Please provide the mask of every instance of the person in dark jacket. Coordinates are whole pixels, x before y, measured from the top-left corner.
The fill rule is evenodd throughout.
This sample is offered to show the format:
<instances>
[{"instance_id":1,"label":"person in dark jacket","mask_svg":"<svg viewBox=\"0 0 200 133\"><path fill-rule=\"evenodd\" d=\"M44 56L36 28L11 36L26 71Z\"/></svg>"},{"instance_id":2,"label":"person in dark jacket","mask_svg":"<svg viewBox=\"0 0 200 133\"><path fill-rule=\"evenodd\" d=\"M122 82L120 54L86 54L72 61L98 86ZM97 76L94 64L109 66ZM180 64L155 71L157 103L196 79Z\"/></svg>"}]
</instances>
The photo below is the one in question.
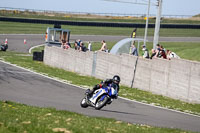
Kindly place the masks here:
<instances>
[{"instance_id":1,"label":"person in dark jacket","mask_svg":"<svg viewBox=\"0 0 200 133\"><path fill-rule=\"evenodd\" d=\"M108 79L103 82L100 84L95 85L91 91L89 93L90 98L91 97L95 91L95 90L99 89L103 87L107 87L110 83L112 88L113 87L116 91L117 89L117 94L118 94L120 87L119 89L120 77L117 75L115 75L112 79ZM118 96L114 97L117 98L117 97Z\"/></svg>"}]
</instances>

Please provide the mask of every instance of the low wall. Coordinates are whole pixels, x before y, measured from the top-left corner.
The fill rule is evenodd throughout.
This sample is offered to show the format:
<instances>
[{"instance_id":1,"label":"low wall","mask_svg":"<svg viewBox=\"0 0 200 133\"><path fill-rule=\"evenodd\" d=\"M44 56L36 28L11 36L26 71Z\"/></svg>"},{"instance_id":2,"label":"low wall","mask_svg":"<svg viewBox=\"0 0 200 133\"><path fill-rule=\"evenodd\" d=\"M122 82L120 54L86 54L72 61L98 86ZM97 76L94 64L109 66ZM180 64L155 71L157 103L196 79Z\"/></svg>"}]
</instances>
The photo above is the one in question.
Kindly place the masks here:
<instances>
[{"instance_id":1,"label":"low wall","mask_svg":"<svg viewBox=\"0 0 200 133\"><path fill-rule=\"evenodd\" d=\"M121 77L121 84L131 87L137 88L166 96L177 99L193 103L200 103L200 63L186 60L178 59L169 60L159 59L155 59L151 60L125 54L119 55L113 55L108 53L102 52L81 52L71 49L66 50L56 47L45 46L44 59L44 63L51 66L56 67L75 72L85 75L92 76L102 79L111 78L116 74Z\"/></svg>"}]
</instances>

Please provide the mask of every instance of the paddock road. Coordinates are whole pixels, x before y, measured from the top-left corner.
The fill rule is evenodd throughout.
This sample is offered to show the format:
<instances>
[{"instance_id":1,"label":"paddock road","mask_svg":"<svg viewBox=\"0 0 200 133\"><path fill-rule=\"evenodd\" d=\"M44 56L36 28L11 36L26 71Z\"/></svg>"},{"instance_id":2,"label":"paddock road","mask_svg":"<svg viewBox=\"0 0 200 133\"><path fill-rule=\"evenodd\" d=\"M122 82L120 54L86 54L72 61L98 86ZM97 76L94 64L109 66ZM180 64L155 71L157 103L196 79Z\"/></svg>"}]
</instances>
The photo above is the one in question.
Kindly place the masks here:
<instances>
[{"instance_id":1,"label":"paddock road","mask_svg":"<svg viewBox=\"0 0 200 133\"><path fill-rule=\"evenodd\" d=\"M60 110L66 110L90 116L105 117L132 123L143 124L159 127L177 128L185 130L196 131L200 132L200 117L192 115L182 113L160 108L155 107L131 101L119 98L116 100L114 100L112 104L103 108L103 109L99 111L89 107L85 109L80 107L80 102L84 95L84 90L78 87L71 85L66 84L37 74L14 66L8 64L0 61L0 100L8 100L21 103L35 106L46 107L54 107Z\"/></svg>"},{"instance_id":2,"label":"paddock road","mask_svg":"<svg viewBox=\"0 0 200 133\"><path fill-rule=\"evenodd\" d=\"M44 41L45 35L41 34L0 34L0 43L2 43L7 38L8 40L9 50L14 51L20 52L27 53L30 48L37 45L46 43ZM128 37L130 36L116 36L98 35L71 35L70 40L72 42L77 39L81 39L83 41L99 41L103 40L108 41L116 41L116 42ZM160 42L200 42L200 37L160 37ZM149 37L146 39L150 42L152 42L153 41L153 37ZM26 44L24 44L24 39L26 39Z\"/></svg>"}]
</instances>

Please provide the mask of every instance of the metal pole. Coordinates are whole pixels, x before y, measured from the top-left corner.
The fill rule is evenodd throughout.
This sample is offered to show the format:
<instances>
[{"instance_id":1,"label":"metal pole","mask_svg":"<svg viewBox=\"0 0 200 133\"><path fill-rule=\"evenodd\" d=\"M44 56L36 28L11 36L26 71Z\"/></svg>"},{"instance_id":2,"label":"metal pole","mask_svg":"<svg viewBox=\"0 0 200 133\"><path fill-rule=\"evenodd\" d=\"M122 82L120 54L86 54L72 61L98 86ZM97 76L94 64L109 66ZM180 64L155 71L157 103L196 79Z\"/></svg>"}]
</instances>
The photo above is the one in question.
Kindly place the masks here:
<instances>
[{"instance_id":1,"label":"metal pole","mask_svg":"<svg viewBox=\"0 0 200 133\"><path fill-rule=\"evenodd\" d=\"M145 32L144 41L144 45L146 46L147 33L148 27L149 14L150 10L150 0L148 2L148 9L146 17L147 17L146 22Z\"/></svg>"},{"instance_id":2,"label":"metal pole","mask_svg":"<svg viewBox=\"0 0 200 133\"><path fill-rule=\"evenodd\" d=\"M138 55L139 56L140 43L140 41L138 41L138 45L137 49Z\"/></svg>"},{"instance_id":3,"label":"metal pole","mask_svg":"<svg viewBox=\"0 0 200 133\"><path fill-rule=\"evenodd\" d=\"M162 0L158 0L158 7L156 19L155 29L154 34L153 49L156 49L156 45L158 44L159 38L160 24L161 14L162 4Z\"/></svg>"}]
</instances>

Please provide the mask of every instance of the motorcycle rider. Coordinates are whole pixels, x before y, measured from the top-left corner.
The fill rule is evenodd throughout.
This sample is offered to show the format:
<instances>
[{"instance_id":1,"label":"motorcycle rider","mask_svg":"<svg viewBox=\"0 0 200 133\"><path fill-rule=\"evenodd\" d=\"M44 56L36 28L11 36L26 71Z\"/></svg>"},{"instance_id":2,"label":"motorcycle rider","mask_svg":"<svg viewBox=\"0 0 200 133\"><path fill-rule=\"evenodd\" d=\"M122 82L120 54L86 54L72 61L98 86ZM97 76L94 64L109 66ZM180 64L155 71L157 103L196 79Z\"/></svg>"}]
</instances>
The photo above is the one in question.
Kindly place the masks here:
<instances>
[{"instance_id":1,"label":"motorcycle rider","mask_svg":"<svg viewBox=\"0 0 200 133\"><path fill-rule=\"evenodd\" d=\"M115 75L115 77L114 75L112 79L108 79L103 82L100 84L95 85L92 90L88 92L89 97L91 97L93 95L94 91L103 87L107 87L110 83L112 88L113 87L117 92L117 94L118 94L120 87L119 89L120 77L117 75ZM117 98L117 95L114 97L112 98Z\"/></svg>"}]
</instances>

